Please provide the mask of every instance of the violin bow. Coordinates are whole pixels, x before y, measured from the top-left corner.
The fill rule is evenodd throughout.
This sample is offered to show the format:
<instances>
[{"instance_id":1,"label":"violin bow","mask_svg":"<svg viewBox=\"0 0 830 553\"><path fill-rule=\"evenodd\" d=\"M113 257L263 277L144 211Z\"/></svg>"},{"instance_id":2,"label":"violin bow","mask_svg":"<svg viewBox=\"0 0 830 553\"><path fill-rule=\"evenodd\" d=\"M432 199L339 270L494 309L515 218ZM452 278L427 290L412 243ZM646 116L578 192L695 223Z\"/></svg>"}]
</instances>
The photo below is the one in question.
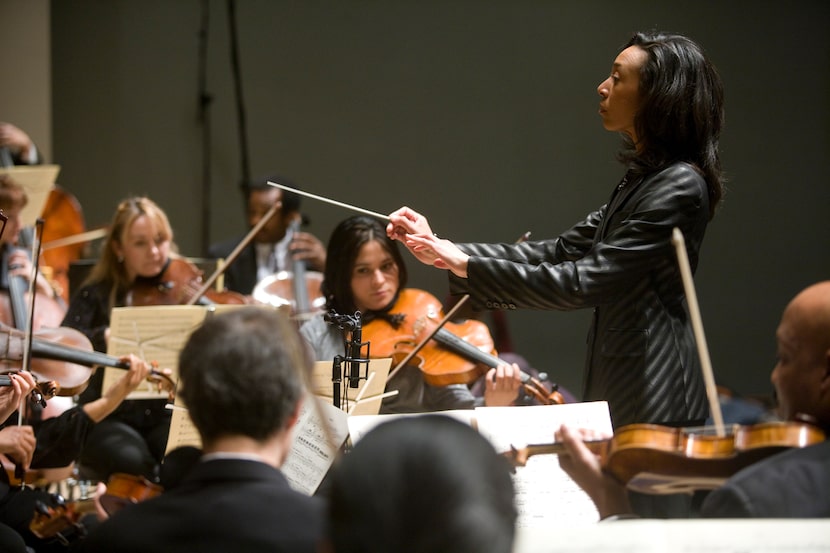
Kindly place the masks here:
<instances>
[{"instance_id":1,"label":"violin bow","mask_svg":"<svg viewBox=\"0 0 830 553\"><path fill-rule=\"evenodd\" d=\"M672 242L675 248L692 323L703 374L708 399L717 435L721 437L725 436L724 424L719 400L705 336L701 317L683 234L680 229L675 227L672 232Z\"/></svg>"},{"instance_id":2,"label":"violin bow","mask_svg":"<svg viewBox=\"0 0 830 553\"><path fill-rule=\"evenodd\" d=\"M199 289L186 303L186 305L194 305L207 291L214 284L217 279L237 257L259 231L282 206L282 201L277 201L271 207L225 259L224 263L219 267L207 278Z\"/></svg>"},{"instance_id":3,"label":"violin bow","mask_svg":"<svg viewBox=\"0 0 830 553\"><path fill-rule=\"evenodd\" d=\"M384 221L390 221L389 217L385 215L335 200L293 188L271 181L267 181L268 185L278 188L333 205L345 208L356 212L375 217ZM456 304L427 336L395 367L390 372L387 378L391 378L424 347L455 313L469 298L469 294L461 297ZM518 238L515 243L520 243L529 239L531 233L528 231ZM525 384L532 380L527 373L522 373L529 378L522 378ZM534 388L537 383L533 382L530 388Z\"/></svg>"},{"instance_id":4,"label":"violin bow","mask_svg":"<svg viewBox=\"0 0 830 553\"><path fill-rule=\"evenodd\" d=\"M450 310L437 324L430 332L426 333L425 337L388 373L387 380L391 379L397 373L418 353L453 316L469 298L469 294L465 294Z\"/></svg>"},{"instance_id":5,"label":"violin bow","mask_svg":"<svg viewBox=\"0 0 830 553\"><path fill-rule=\"evenodd\" d=\"M376 212L361 208L335 200L296 189L271 181L267 181L268 185L300 195L337 206L352 210L360 213L378 218L385 221L389 221L389 217ZM466 301L470 295L465 295L438 324L432 332L428 333L426 337L395 367L388 374L387 379L391 378L415 356L426 344L434 335L455 313Z\"/></svg>"},{"instance_id":6,"label":"violin bow","mask_svg":"<svg viewBox=\"0 0 830 553\"><path fill-rule=\"evenodd\" d=\"M32 244L32 273L29 279L29 296L31 300L26 323L26 328L22 356L22 361L21 370L30 371L30 365L34 317L34 306L36 294L34 292L35 285L38 273L38 264L40 253L40 242L39 237L41 236L44 223L43 219L39 218L36 220L34 236ZM23 426L23 424L27 398L23 397L18 407L17 427ZM15 462L15 476L20 478L21 484L21 488L25 487L25 470L23 466L20 462ZM37 399L44 406L46 405L45 400L41 394Z\"/></svg>"}]
</instances>

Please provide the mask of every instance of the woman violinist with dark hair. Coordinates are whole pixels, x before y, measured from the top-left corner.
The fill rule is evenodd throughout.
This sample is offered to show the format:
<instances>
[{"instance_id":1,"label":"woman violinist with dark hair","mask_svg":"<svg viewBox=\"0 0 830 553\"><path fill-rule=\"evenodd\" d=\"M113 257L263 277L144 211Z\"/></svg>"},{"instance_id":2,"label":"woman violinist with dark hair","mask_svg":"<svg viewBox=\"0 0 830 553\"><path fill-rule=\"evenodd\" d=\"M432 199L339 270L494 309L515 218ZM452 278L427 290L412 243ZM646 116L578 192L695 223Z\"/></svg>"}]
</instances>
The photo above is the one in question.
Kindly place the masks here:
<instances>
[{"instance_id":1,"label":"woman violinist with dark hair","mask_svg":"<svg viewBox=\"0 0 830 553\"><path fill-rule=\"evenodd\" d=\"M421 299L426 298L429 303L440 306L436 300L424 292L406 288L407 270L397 244L386 236L384 225L372 217L354 216L343 221L335 228L328 242L324 279L321 288L326 300L326 309L342 315L353 315L359 310L364 330L363 341L367 340L366 327L371 324L381 325L385 336L395 336L398 331L402 342L409 338L414 320L423 315ZM398 395L383 399L380 413L420 412L475 407L476 400L466 384L431 385L426 382L420 369L414 363L405 366L387 382L387 390L398 390ZM321 313L301 326L300 332L312 348L318 361L332 361L336 355L345 355L347 334L337 326L328 324ZM509 405L517 397L520 387L519 370L516 365L504 364L489 370L484 402L488 405ZM373 358L382 355L378 345L369 342Z\"/></svg>"}]
</instances>

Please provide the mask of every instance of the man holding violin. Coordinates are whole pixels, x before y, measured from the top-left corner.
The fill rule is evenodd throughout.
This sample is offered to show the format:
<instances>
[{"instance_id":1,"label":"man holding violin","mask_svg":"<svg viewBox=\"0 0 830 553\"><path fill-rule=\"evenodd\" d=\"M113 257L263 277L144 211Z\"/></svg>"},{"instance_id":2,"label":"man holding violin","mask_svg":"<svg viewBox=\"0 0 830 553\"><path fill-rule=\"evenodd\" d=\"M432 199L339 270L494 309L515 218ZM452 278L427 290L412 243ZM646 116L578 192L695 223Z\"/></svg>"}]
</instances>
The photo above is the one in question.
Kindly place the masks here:
<instances>
[{"instance_id":1,"label":"man holding violin","mask_svg":"<svg viewBox=\"0 0 830 553\"><path fill-rule=\"evenodd\" d=\"M803 448L791 449L757 462L738 472L726 481L724 485L708 494L701 507L701 516L730 518L741 517L771 518L788 517L830 517L830 441L826 440ZM777 416L784 421L804 420L815 425L826 433L830 431L830 281L824 281L808 287L796 296L785 309L776 333L777 345L777 362L770 376L778 402ZM588 494L597 506L601 517L630 514L632 510L624 487L603 470L600 458L589 450L583 441L588 435L564 426L556 434L569 454L560 456L560 465Z\"/></svg>"},{"instance_id":2,"label":"man holding violin","mask_svg":"<svg viewBox=\"0 0 830 553\"><path fill-rule=\"evenodd\" d=\"M281 202L281 207L264 225L248 244L240 251L238 257L224 271L225 285L228 289L249 296L258 282L280 271L292 269L292 260L304 260L310 270L322 271L326 261L326 251L321 241L308 232L288 232L290 224L301 217L299 195L268 185L268 180L289 184L278 176L255 179L245 187L246 197L247 221L250 228L254 228L274 205ZM211 246L208 254L214 258L227 258L241 241L240 236Z\"/></svg>"}]
</instances>

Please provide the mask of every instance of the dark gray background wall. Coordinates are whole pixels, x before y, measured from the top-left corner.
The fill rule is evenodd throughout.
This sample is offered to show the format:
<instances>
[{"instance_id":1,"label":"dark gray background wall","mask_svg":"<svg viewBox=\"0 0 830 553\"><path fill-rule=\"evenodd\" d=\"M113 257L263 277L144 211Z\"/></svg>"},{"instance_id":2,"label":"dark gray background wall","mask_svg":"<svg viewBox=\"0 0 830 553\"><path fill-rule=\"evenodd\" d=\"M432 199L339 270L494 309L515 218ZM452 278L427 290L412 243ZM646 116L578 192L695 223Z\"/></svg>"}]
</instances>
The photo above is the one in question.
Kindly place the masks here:
<instances>
[{"instance_id":1,"label":"dark gray background wall","mask_svg":"<svg viewBox=\"0 0 830 553\"><path fill-rule=\"evenodd\" d=\"M529 229L535 238L552 237L604 202L623 171L613 159L619 139L603 130L597 112L597 84L604 79L618 50L634 30L656 28L687 34L703 44L722 74L727 94L727 126L722 140L724 165L730 178L725 202L709 230L695 282L717 379L743 393L766 394L775 354L774 331L785 302L807 284L829 277L830 130L830 4L823 0L765 1L459 0L442 2L423 0L240 0L236 11L251 173L281 172L308 191L384 213L406 204L428 214L437 233L461 241L512 241ZM81 200L89 227L107 223L117 201L130 194L148 194L168 210L182 253L199 256L205 244L243 231L240 146L229 52L227 3L191 0L68 0L51 3L53 161L63 166L59 181ZM508 314L516 349L571 390L579 390L589 313L523 312ZM203 133L199 115L199 36L207 13L207 89L210 96L210 179L208 236L202 235ZM323 238L348 211L306 199L304 206L314 232ZM447 289L444 273L414 264L412 284L443 297Z\"/></svg>"}]
</instances>

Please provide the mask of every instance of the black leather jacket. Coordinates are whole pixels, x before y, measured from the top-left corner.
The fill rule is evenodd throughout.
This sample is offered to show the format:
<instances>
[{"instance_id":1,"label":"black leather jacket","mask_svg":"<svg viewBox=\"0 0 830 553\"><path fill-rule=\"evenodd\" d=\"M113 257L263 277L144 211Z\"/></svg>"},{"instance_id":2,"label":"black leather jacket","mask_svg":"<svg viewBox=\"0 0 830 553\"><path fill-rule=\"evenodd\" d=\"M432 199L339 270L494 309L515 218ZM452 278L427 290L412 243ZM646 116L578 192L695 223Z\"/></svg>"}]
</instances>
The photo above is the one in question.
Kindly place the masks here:
<instances>
[{"instance_id":1,"label":"black leather jacket","mask_svg":"<svg viewBox=\"0 0 830 553\"><path fill-rule=\"evenodd\" d=\"M458 244L470 256L467 280L450 275L452 293L470 293L474 308L495 310L520 308L565 310L593 307L594 315L588 338L583 400L608 400L614 427L632 423L685 424L704 420L708 412L704 387L675 251L671 241L672 229L678 227L685 236L691 266L694 270L709 217L709 200L706 182L700 173L688 163L675 163L656 173L633 179L626 177L615 189L609 202L557 238L516 244Z\"/></svg>"}]
</instances>

